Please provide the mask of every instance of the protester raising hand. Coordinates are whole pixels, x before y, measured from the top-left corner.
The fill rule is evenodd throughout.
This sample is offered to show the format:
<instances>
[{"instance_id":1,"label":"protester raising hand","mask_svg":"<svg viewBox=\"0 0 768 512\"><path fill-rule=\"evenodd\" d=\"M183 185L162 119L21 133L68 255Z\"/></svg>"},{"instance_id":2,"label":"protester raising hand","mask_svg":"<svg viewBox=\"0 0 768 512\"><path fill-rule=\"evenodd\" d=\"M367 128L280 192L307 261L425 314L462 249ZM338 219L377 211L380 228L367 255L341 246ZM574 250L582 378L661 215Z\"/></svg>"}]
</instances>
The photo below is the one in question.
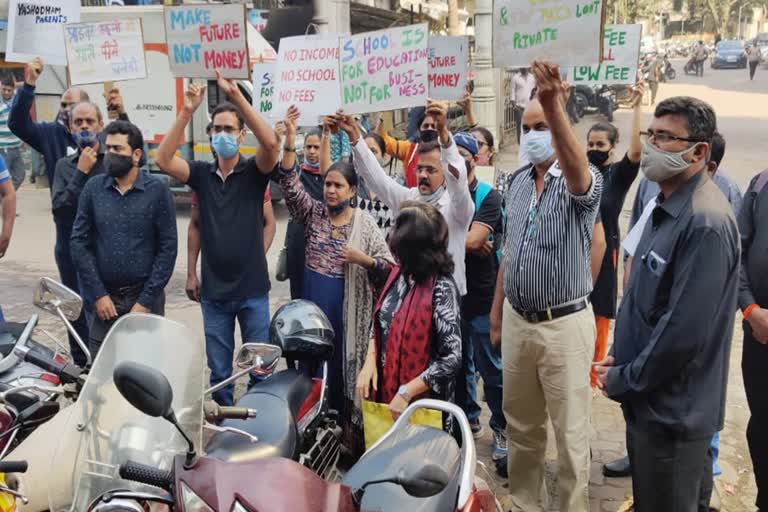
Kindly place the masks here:
<instances>
[{"instance_id":1,"label":"protester raising hand","mask_svg":"<svg viewBox=\"0 0 768 512\"><path fill-rule=\"evenodd\" d=\"M199 82L191 82L188 87L184 97L184 101L183 110L189 114L193 114L202 103L205 97L206 86Z\"/></svg>"},{"instance_id":2,"label":"protester raising hand","mask_svg":"<svg viewBox=\"0 0 768 512\"><path fill-rule=\"evenodd\" d=\"M25 82L31 86L35 86L37 81L39 77L42 73L44 68L43 60L39 57L35 57L30 63L28 63L25 69Z\"/></svg>"},{"instance_id":3,"label":"protester raising hand","mask_svg":"<svg viewBox=\"0 0 768 512\"><path fill-rule=\"evenodd\" d=\"M548 105L556 99L561 98L565 100L569 97L570 87L567 82L562 81L558 65L544 61L536 60L531 64L531 69L536 79L537 98L543 106Z\"/></svg>"},{"instance_id":4,"label":"protester raising hand","mask_svg":"<svg viewBox=\"0 0 768 512\"><path fill-rule=\"evenodd\" d=\"M361 137L361 132L353 116L347 114L340 109L335 116L335 121L338 128L346 132L352 144L355 144Z\"/></svg>"},{"instance_id":5,"label":"protester raising hand","mask_svg":"<svg viewBox=\"0 0 768 512\"><path fill-rule=\"evenodd\" d=\"M282 169L291 169L295 166L296 160L296 141L297 123L301 113L295 105L290 106L282 123L285 130L285 140L283 150L283 157L281 165Z\"/></svg>"},{"instance_id":6,"label":"protester raising hand","mask_svg":"<svg viewBox=\"0 0 768 512\"><path fill-rule=\"evenodd\" d=\"M221 92L225 94L229 100L234 102L236 96L242 96L242 93L234 80L224 78L219 70L216 71L217 84Z\"/></svg>"}]
</instances>

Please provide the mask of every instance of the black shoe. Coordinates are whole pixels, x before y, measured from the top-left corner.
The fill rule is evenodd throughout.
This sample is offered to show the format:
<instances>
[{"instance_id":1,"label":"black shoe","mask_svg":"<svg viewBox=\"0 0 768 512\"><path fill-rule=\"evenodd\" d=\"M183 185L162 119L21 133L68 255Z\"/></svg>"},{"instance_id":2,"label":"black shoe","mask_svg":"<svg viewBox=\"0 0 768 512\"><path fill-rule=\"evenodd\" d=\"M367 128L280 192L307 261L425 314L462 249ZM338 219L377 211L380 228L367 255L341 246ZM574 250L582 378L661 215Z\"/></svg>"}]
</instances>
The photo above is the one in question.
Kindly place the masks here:
<instances>
[{"instance_id":1,"label":"black shoe","mask_svg":"<svg viewBox=\"0 0 768 512\"><path fill-rule=\"evenodd\" d=\"M508 478L507 457L502 458L502 459L494 461L497 474L502 478Z\"/></svg>"},{"instance_id":2,"label":"black shoe","mask_svg":"<svg viewBox=\"0 0 768 512\"><path fill-rule=\"evenodd\" d=\"M631 465L628 456L625 457L603 465L603 475L610 478L618 478L631 476Z\"/></svg>"}]
</instances>

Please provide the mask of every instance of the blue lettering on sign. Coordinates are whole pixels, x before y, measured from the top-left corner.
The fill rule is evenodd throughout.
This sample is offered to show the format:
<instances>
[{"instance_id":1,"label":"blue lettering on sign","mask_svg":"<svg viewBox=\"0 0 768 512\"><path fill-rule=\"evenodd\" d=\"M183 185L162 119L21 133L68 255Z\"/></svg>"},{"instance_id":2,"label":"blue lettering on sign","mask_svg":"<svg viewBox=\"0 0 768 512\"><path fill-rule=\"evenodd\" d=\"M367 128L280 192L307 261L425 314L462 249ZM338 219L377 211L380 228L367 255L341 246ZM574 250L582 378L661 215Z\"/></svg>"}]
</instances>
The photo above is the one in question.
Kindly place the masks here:
<instances>
[{"instance_id":1,"label":"blue lettering on sign","mask_svg":"<svg viewBox=\"0 0 768 512\"><path fill-rule=\"evenodd\" d=\"M271 75L269 72L265 72L262 77L262 80L261 87L265 87L271 84Z\"/></svg>"},{"instance_id":2,"label":"blue lettering on sign","mask_svg":"<svg viewBox=\"0 0 768 512\"><path fill-rule=\"evenodd\" d=\"M200 55L201 43L195 43L190 45L180 44L173 44L173 53L174 63L181 64L187 64L193 62L200 62Z\"/></svg>"},{"instance_id":3,"label":"blue lettering on sign","mask_svg":"<svg viewBox=\"0 0 768 512\"><path fill-rule=\"evenodd\" d=\"M175 9L171 11L171 30L186 30L189 25L210 25L210 12L208 9L200 8L192 8L190 9Z\"/></svg>"}]
</instances>

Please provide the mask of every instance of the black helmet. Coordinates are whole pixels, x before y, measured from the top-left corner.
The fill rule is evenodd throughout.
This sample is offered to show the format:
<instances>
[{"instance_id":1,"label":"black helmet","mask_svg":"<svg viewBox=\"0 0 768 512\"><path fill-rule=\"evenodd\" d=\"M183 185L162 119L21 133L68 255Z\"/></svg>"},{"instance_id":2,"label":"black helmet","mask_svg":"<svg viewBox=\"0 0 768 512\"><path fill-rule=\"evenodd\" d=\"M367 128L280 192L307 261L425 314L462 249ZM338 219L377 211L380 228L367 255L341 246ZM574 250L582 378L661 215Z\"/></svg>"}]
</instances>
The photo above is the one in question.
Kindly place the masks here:
<instances>
[{"instance_id":1,"label":"black helmet","mask_svg":"<svg viewBox=\"0 0 768 512\"><path fill-rule=\"evenodd\" d=\"M284 357L300 360L328 360L333 353L335 333L328 318L316 304L305 300L293 300L278 309L274 315L270 327L270 340L272 344L280 346Z\"/></svg>"}]
</instances>

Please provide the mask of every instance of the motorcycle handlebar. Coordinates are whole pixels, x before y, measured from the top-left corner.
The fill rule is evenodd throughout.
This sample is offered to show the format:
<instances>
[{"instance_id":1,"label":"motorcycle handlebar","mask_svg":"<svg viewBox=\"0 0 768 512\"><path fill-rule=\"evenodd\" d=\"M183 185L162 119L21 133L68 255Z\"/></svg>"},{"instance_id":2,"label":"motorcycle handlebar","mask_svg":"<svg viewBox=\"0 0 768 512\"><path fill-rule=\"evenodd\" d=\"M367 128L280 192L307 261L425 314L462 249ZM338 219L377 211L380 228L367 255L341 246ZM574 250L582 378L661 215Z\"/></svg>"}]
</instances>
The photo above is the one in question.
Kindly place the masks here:
<instances>
[{"instance_id":1,"label":"motorcycle handlebar","mask_svg":"<svg viewBox=\"0 0 768 512\"><path fill-rule=\"evenodd\" d=\"M205 419L210 422L216 422L225 419L239 419L244 420L256 417L257 411L253 409L243 407L227 406L220 406L213 401L204 403L204 411Z\"/></svg>"},{"instance_id":2,"label":"motorcycle handlebar","mask_svg":"<svg viewBox=\"0 0 768 512\"><path fill-rule=\"evenodd\" d=\"M28 465L27 461L0 461L0 473L24 473L28 470Z\"/></svg>"},{"instance_id":3,"label":"motorcycle handlebar","mask_svg":"<svg viewBox=\"0 0 768 512\"><path fill-rule=\"evenodd\" d=\"M16 352L21 355L23 360L33 364L59 377L62 383L67 384L72 383L76 383L82 373L81 369L75 365L61 363L29 349L25 347L21 348L17 347Z\"/></svg>"},{"instance_id":4,"label":"motorcycle handlebar","mask_svg":"<svg viewBox=\"0 0 768 512\"><path fill-rule=\"evenodd\" d=\"M171 471L164 471L151 466L131 461L127 461L119 466L119 474L121 478L149 485L170 491L173 483L173 476Z\"/></svg>"}]
</instances>

